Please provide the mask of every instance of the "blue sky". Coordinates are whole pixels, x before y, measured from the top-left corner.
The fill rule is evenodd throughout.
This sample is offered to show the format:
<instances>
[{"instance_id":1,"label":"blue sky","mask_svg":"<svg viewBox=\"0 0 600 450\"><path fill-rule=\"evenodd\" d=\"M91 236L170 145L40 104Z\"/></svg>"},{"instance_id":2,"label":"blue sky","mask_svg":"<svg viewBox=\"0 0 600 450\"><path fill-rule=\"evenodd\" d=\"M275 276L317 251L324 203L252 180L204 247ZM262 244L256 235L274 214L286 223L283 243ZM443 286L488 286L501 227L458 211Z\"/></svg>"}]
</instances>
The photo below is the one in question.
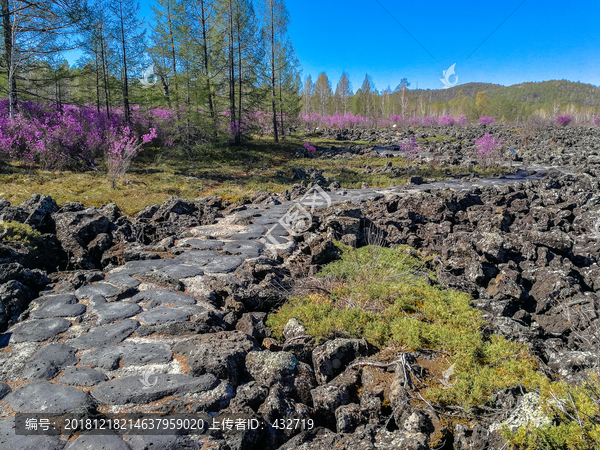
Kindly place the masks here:
<instances>
[{"instance_id":1,"label":"blue sky","mask_svg":"<svg viewBox=\"0 0 600 450\"><path fill-rule=\"evenodd\" d=\"M419 1L377 0L417 39L418 43L374 0L288 0L287 4L292 18L290 33L303 67L303 79L310 74L314 80L324 70L335 87L344 69L349 73L354 90L360 87L366 72L371 75L377 88L381 90L389 85L394 89L402 77L408 78L412 87L438 89L444 87L440 79L443 71L456 62L455 70L459 84L477 81L508 85L531 81L563 79L600 85L600 2L584 0L573 2L549 0L509 0L500 2L452 0L448 1ZM488 37L504 21L502 25Z\"/></svg>"},{"instance_id":2,"label":"blue sky","mask_svg":"<svg viewBox=\"0 0 600 450\"><path fill-rule=\"evenodd\" d=\"M292 19L289 31L303 69L303 81L310 73L314 81L323 70L328 75L334 89L344 69L349 73L354 90L360 88L366 72L371 75L377 88L381 90L388 86L394 89L401 78L407 77L412 88L438 89L444 87L441 81L443 71L454 63L459 84L477 81L508 85L531 81L562 79L600 85L600 0L582 0L571 2L548 0L509 0L500 2L455 0L445 1L353 0L285 0ZM140 14L150 18L149 2L143 2Z\"/></svg>"}]
</instances>

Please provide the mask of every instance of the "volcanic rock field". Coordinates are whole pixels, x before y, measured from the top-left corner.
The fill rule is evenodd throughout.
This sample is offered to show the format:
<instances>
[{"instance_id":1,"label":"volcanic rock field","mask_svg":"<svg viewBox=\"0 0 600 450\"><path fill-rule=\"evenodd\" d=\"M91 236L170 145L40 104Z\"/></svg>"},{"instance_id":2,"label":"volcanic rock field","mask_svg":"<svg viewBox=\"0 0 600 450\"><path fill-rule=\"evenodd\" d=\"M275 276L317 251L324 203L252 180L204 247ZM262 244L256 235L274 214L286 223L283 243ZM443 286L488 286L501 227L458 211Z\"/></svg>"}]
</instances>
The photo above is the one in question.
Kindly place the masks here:
<instances>
[{"instance_id":1,"label":"volcanic rock field","mask_svg":"<svg viewBox=\"0 0 600 450\"><path fill-rule=\"evenodd\" d=\"M0 199L2 220L25 223L42 233L34 249L20 242L0 241L0 449L174 449L427 449L441 435L444 449L500 449L505 445L497 426L522 406L525 393L517 388L500 393L492 406L503 414L449 427L435 407L417 407L405 402L406 365L418 372L418 351L392 357L361 339L340 337L317 344L298 320L289 320L283 331L285 341L276 341L265 323L268 315L281 306L294 286L337 258L334 240L360 247L369 244L376 233L384 246L408 245L430 260L439 285L468 293L488 324L488 331L531 346L539 367L547 376L575 382L587 371L598 369L600 282L600 133L597 128L575 127L545 130L526 136L492 125L487 130L504 139L518 154L501 177L479 178L467 174L450 181L429 182L416 178L406 185L383 188L343 189L318 177L321 187L309 177L282 194L258 193L248 201L232 204L214 196L189 200L174 198L126 218L114 204L86 208L80 203L59 204L46 195L35 195L19 206ZM446 134L450 140L430 143L416 162L436 157L449 166L469 167L468 143L481 135L481 127L415 132L324 130L321 135L340 141L333 148L321 149L321 158L353 158L361 155L396 156L400 139ZM71 415L78 418L163 417L183 420L172 429L139 433L121 429L53 435L14 429L22 414ZM299 204L312 218L297 234L285 226ZM565 311L575 304L589 312L573 319ZM380 147L353 144L351 140L376 141ZM231 420L228 430L213 424ZM203 425L191 430L190 417ZM389 364L403 357L404 364Z\"/></svg>"}]
</instances>

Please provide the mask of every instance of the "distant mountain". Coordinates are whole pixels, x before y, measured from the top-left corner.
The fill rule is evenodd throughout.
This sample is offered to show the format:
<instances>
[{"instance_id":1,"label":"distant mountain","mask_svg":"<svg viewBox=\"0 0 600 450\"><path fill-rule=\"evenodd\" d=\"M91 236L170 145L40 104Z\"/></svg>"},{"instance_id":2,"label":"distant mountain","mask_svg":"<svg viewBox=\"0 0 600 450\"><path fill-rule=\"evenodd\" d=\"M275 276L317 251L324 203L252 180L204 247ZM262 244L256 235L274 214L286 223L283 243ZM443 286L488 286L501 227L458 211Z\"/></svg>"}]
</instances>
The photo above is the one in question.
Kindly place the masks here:
<instances>
[{"instance_id":1,"label":"distant mountain","mask_svg":"<svg viewBox=\"0 0 600 450\"><path fill-rule=\"evenodd\" d=\"M489 99L496 97L503 97L509 100L533 104L546 103L551 103L557 100L562 103L578 103L582 106L595 106L600 107L600 88L593 85L563 80L552 80L541 82L528 82L509 86L487 83L465 83L448 89L430 90L419 89L411 90L412 94L417 96L422 94L433 102L446 102L452 100L458 92L462 90L464 95L470 97L475 97L478 92L484 91Z\"/></svg>"}]
</instances>

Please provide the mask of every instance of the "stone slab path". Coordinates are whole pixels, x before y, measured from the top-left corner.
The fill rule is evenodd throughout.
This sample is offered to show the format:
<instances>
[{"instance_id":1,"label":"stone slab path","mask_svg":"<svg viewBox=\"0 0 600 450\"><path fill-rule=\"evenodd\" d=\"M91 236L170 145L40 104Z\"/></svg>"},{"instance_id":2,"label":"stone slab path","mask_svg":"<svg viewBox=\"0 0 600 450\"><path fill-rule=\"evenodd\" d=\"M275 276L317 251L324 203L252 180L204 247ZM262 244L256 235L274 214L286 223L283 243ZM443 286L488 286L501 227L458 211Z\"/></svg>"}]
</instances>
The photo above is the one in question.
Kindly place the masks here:
<instances>
[{"instance_id":1,"label":"stone slab path","mask_svg":"<svg viewBox=\"0 0 600 450\"><path fill-rule=\"evenodd\" d=\"M33 301L27 317L0 336L0 449L145 449L151 443L153 448L201 448L206 439L202 434L189 437L182 435L168 436L81 435L68 442L49 435L24 436L15 434L15 413L73 413L97 410L103 413L136 412L159 412L173 405L188 406L195 411L216 412L232 399L239 381L237 373L243 373L246 353L259 348L253 338L239 331L225 331L224 312L217 304L208 279L234 276L245 260L268 255L274 242L284 246L291 239L288 231L279 220L299 206L295 201L277 205L247 205L247 209L221 219L217 224L191 229L191 236L176 241L176 251L172 258L130 262L107 273L104 280L81 288L69 294L45 295ZM447 181L416 186L400 186L383 189L342 190L325 193L315 191L301 202L304 209L347 201L358 203L387 194L413 195L420 191L438 189L470 190L486 186L499 186L544 176L545 170L533 174L524 171L502 178L484 179L473 182Z\"/></svg>"}]
</instances>

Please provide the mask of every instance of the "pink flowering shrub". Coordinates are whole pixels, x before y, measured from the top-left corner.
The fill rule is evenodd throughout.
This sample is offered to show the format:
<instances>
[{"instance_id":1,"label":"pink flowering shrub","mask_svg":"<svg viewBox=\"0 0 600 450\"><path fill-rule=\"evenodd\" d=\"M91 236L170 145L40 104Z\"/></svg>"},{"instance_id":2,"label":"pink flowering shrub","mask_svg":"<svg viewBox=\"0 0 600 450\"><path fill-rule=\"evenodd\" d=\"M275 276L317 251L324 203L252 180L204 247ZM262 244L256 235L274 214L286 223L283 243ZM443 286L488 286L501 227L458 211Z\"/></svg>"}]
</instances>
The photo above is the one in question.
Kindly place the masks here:
<instances>
[{"instance_id":1,"label":"pink flowering shrub","mask_svg":"<svg viewBox=\"0 0 600 450\"><path fill-rule=\"evenodd\" d=\"M416 116L410 119L410 125L413 126L417 126L421 125L422 121L420 117Z\"/></svg>"},{"instance_id":2,"label":"pink flowering shrub","mask_svg":"<svg viewBox=\"0 0 600 450\"><path fill-rule=\"evenodd\" d=\"M391 115L389 118L389 126L391 126L395 128L403 126L405 126L408 124L408 120L403 116L397 115Z\"/></svg>"},{"instance_id":3,"label":"pink flowering shrub","mask_svg":"<svg viewBox=\"0 0 600 450\"><path fill-rule=\"evenodd\" d=\"M594 126L600 126L600 117L595 117L597 118L594 118L592 123L593 123Z\"/></svg>"},{"instance_id":4,"label":"pink flowering shrub","mask_svg":"<svg viewBox=\"0 0 600 450\"><path fill-rule=\"evenodd\" d=\"M359 126L374 126L373 121L360 115L350 112L346 114L337 113L333 115L328 115L322 116L317 113L304 114L300 115L300 120L304 123L306 131L311 131L317 128L351 129L353 129Z\"/></svg>"},{"instance_id":5,"label":"pink flowering shrub","mask_svg":"<svg viewBox=\"0 0 600 450\"><path fill-rule=\"evenodd\" d=\"M411 139L406 139L402 141L400 147L405 153L405 158L407 162L407 170L409 170L411 163L415 160L417 155L420 150L417 145L417 138L413 138Z\"/></svg>"},{"instance_id":6,"label":"pink flowering shrub","mask_svg":"<svg viewBox=\"0 0 600 450\"><path fill-rule=\"evenodd\" d=\"M432 127L438 124L438 122L436 118L431 116L425 116L422 121L424 125Z\"/></svg>"},{"instance_id":7,"label":"pink flowering shrub","mask_svg":"<svg viewBox=\"0 0 600 450\"><path fill-rule=\"evenodd\" d=\"M123 111L115 108L109 116L105 111L98 112L94 106L88 105L81 107L70 105L49 105L45 106L31 101L19 102L15 118L11 119L8 113L8 99L0 99L0 158L30 166L38 165L47 170L86 169L97 166L96 160L107 152L112 137L125 126ZM141 136L148 132L149 127L154 129L153 136L158 139L158 144L174 144L174 140L177 135L176 115L172 110L161 108L146 110L132 108L131 120L128 128L131 136Z\"/></svg>"},{"instance_id":8,"label":"pink flowering shrub","mask_svg":"<svg viewBox=\"0 0 600 450\"><path fill-rule=\"evenodd\" d=\"M458 116L458 118L456 122L457 124L462 126L466 126L467 122L467 120L466 115L462 114Z\"/></svg>"},{"instance_id":9,"label":"pink flowering shrub","mask_svg":"<svg viewBox=\"0 0 600 450\"><path fill-rule=\"evenodd\" d=\"M308 141L306 141L303 145L303 146L307 151L314 152L316 151L316 148L314 146L310 145Z\"/></svg>"},{"instance_id":10,"label":"pink flowering shrub","mask_svg":"<svg viewBox=\"0 0 600 450\"><path fill-rule=\"evenodd\" d=\"M446 115L440 117L439 122L438 120L439 125L446 126L451 126L455 125L456 122L454 118L450 116Z\"/></svg>"},{"instance_id":11,"label":"pink flowering shrub","mask_svg":"<svg viewBox=\"0 0 600 450\"><path fill-rule=\"evenodd\" d=\"M495 139L491 134L487 133L480 138L474 141L476 146L476 155L478 158L482 167L487 167L497 163L500 156L501 147L503 138Z\"/></svg>"},{"instance_id":12,"label":"pink flowering shrub","mask_svg":"<svg viewBox=\"0 0 600 450\"><path fill-rule=\"evenodd\" d=\"M142 145L148 143L157 137L156 130L151 127L148 134L141 136L142 142L140 142L137 136L133 134L130 128L126 126L120 129L111 129L107 134L108 145L105 154L105 159L108 169L108 174L111 180L112 189L116 188L116 180L123 176L129 168L133 159L142 149Z\"/></svg>"},{"instance_id":13,"label":"pink flowering shrub","mask_svg":"<svg viewBox=\"0 0 600 450\"><path fill-rule=\"evenodd\" d=\"M480 118L479 119L479 123L483 125L488 124L492 124L496 122L496 119L492 117L484 116Z\"/></svg>"},{"instance_id":14,"label":"pink flowering shrub","mask_svg":"<svg viewBox=\"0 0 600 450\"><path fill-rule=\"evenodd\" d=\"M563 116L558 116L556 119L557 124L561 126L567 126L572 121L572 117L569 115L561 115Z\"/></svg>"}]
</instances>

